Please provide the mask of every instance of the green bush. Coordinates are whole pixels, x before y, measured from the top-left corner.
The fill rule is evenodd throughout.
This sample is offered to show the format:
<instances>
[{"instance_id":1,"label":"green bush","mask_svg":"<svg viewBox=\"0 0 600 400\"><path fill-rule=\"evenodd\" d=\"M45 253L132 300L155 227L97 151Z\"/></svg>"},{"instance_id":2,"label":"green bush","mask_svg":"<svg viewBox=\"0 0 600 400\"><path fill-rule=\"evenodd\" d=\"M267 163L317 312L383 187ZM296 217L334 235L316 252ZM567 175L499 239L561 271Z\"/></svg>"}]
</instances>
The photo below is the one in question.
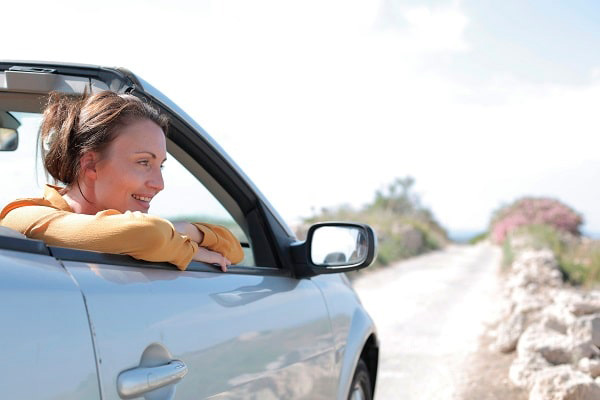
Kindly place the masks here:
<instances>
[{"instance_id":1,"label":"green bush","mask_svg":"<svg viewBox=\"0 0 600 400\"><path fill-rule=\"evenodd\" d=\"M478 234L468 240L468 244L474 245L489 238L487 237L489 236L487 231L486 231Z\"/></svg>"},{"instance_id":2,"label":"green bush","mask_svg":"<svg viewBox=\"0 0 600 400\"><path fill-rule=\"evenodd\" d=\"M524 226L518 229L503 242L504 262L510 264L518 247L532 247L536 249L549 248L555 255L562 273L566 280L573 284L591 287L600 285L600 241L579 237L560 230L552 226L539 224Z\"/></svg>"},{"instance_id":3,"label":"green bush","mask_svg":"<svg viewBox=\"0 0 600 400\"><path fill-rule=\"evenodd\" d=\"M382 266L435 249L443 247L449 240L446 232L435 219L432 212L421 205L418 195L411 191L415 180L410 177L397 179L385 189L377 191L373 202L358 210L346 205L335 208L325 208L311 217L304 219L302 228L298 229L297 235L302 238L309 225L319 222L328 221L351 221L369 224L376 232L378 239L378 256L374 264Z\"/></svg>"},{"instance_id":4,"label":"green bush","mask_svg":"<svg viewBox=\"0 0 600 400\"><path fill-rule=\"evenodd\" d=\"M513 263L515 256L513 248L512 249L510 238L508 238L503 242L502 247L502 267L505 269L509 268L512 263Z\"/></svg>"}]
</instances>

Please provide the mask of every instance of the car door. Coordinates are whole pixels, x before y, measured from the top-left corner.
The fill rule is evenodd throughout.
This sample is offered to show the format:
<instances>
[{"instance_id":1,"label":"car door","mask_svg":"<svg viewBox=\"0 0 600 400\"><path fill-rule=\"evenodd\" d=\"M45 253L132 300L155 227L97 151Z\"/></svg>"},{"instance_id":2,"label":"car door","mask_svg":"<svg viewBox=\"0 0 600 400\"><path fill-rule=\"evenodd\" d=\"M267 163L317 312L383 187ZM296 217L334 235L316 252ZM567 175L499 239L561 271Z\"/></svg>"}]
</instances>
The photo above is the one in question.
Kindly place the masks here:
<instances>
[{"instance_id":1,"label":"car door","mask_svg":"<svg viewBox=\"0 0 600 400\"><path fill-rule=\"evenodd\" d=\"M172 360L181 360L187 367L188 373L176 386L178 399L224 398L289 399L329 399L335 397L331 328L327 313L319 291L310 280L297 280L266 271L242 272L243 265L223 274L203 264L193 265L197 270L181 272L170 267L140 264L136 266L125 260L82 260L92 255L68 250L58 253L69 272L73 274L85 294L95 337L104 399L119 399L118 378L121 372L139 367L144 353L155 346L166 355L157 365L163 365Z\"/></svg>"},{"instance_id":2,"label":"car door","mask_svg":"<svg viewBox=\"0 0 600 400\"><path fill-rule=\"evenodd\" d=\"M100 395L92 337L82 294L70 275L50 254L42 242L9 236L0 232L0 345L3 363L0 367L0 399L101 399Z\"/></svg>"},{"instance_id":3,"label":"car door","mask_svg":"<svg viewBox=\"0 0 600 400\"><path fill-rule=\"evenodd\" d=\"M213 217L236 233L244 244L245 258L240 265L232 266L226 274L211 266L194 262L183 273L171 265L138 261L128 257L51 247L52 252L73 276L84 292L95 337L104 400L137 395L123 387L124 371L135 374L149 365L162 368L161 372L171 376L174 382L150 395L168 399L176 389L178 399L218 398L295 399L330 399L336 396L336 379L334 371L334 348L329 315L321 292L310 279L296 279L276 262L276 254L268 254L277 243L264 240L272 235L268 219L241 212L234 207L235 199L223 200L238 216L234 219L227 211L211 204L211 194L191 171L198 167L193 159L171 142L171 153L165 168L166 193L156 196L155 213L175 221L181 216L200 219L204 210L210 210ZM190 170L174 160L175 156L187 163ZM178 381L181 368L187 368L187 374ZM143 380L148 373L160 375L145 368ZM212 188L218 191L219 184L216 180ZM161 195L165 200L163 205L157 200ZM192 193L191 199L184 201Z\"/></svg>"}]
</instances>

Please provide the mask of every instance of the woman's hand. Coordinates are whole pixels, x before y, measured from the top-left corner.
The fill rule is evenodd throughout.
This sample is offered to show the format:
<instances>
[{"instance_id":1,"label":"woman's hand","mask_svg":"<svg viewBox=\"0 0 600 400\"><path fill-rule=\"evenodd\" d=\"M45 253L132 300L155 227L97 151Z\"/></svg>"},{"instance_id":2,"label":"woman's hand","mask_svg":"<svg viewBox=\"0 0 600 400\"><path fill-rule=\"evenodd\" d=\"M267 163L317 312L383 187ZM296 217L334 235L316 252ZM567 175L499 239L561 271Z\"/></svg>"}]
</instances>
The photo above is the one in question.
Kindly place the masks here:
<instances>
[{"instance_id":1,"label":"woman's hand","mask_svg":"<svg viewBox=\"0 0 600 400\"><path fill-rule=\"evenodd\" d=\"M215 264L220 266L222 271L225 272L227 271L227 267L232 264L228 259L219 253L209 250L203 247L199 247L193 258L194 261L198 261L210 264Z\"/></svg>"},{"instance_id":2,"label":"woman's hand","mask_svg":"<svg viewBox=\"0 0 600 400\"><path fill-rule=\"evenodd\" d=\"M219 253L208 249L204 247L199 247L197 251L193 256L193 260L211 264L219 265L222 271L226 273L228 265L231 265L231 261ZM183 222L174 222L173 225L177 232L188 237L192 240L199 244L204 240L204 233L191 223Z\"/></svg>"}]
</instances>

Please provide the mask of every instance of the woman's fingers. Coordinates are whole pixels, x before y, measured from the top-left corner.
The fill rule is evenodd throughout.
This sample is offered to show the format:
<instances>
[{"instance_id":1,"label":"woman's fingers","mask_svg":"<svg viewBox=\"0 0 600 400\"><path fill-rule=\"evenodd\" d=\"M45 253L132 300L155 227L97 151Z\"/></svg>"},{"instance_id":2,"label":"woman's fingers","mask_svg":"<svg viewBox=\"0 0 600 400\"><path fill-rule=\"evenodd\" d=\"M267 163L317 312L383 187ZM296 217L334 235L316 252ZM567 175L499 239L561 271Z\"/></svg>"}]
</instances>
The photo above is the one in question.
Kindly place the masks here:
<instances>
[{"instance_id":1,"label":"woman's fingers","mask_svg":"<svg viewBox=\"0 0 600 400\"><path fill-rule=\"evenodd\" d=\"M220 254L221 260L222 261L218 264L221 266L221 270L224 272L228 271L227 270L227 267L231 265L231 261L229 260L225 257L221 255Z\"/></svg>"},{"instance_id":2,"label":"woman's fingers","mask_svg":"<svg viewBox=\"0 0 600 400\"><path fill-rule=\"evenodd\" d=\"M224 273L229 265L231 265L231 261L219 253L212 251L202 247L199 247L197 252L194 257L194 260L204 262L209 264L218 265Z\"/></svg>"},{"instance_id":3,"label":"woman's fingers","mask_svg":"<svg viewBox=\"0 0 600 400\"><path fill-rule=\"evenodd\" d=\"M231 265L231 261L225 257L223 256L222 256L224 263L224 267L222 266L223 273L224 272L226 272L228 267Z\"/></svg>"}]
</instances>

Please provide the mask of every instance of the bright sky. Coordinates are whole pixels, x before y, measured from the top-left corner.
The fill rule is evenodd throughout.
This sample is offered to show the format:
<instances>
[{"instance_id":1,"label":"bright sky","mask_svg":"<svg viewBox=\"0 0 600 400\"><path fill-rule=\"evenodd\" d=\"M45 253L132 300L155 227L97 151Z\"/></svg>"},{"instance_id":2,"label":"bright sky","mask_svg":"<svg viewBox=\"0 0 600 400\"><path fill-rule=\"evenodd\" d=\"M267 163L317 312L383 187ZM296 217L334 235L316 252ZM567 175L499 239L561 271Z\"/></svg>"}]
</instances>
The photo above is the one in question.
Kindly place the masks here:
<instances>
[{"instance_id":1,"label":"bright sky","mask_svg":"<svg viewBox=\"0 0 600 400\"><path fill-rule=\"evenodd\" d=\"M2 58L75 62L126 67L153 84L194 117L227 151L290 223L314 209L346 203L359 206L372 200L375 192L397 177L412 175L416 180L415 189L445 227L452 230L483 230L494 208L525 194L557 197L585 215L587 231L600 232L600 138L598 134L600 114L600 4L592 0L555 2L510 0L432 1L359 0L247 1L140 1L106 0L101 2L55 1L2 3L3 28Z\"/></svg>"}]
</instances>

